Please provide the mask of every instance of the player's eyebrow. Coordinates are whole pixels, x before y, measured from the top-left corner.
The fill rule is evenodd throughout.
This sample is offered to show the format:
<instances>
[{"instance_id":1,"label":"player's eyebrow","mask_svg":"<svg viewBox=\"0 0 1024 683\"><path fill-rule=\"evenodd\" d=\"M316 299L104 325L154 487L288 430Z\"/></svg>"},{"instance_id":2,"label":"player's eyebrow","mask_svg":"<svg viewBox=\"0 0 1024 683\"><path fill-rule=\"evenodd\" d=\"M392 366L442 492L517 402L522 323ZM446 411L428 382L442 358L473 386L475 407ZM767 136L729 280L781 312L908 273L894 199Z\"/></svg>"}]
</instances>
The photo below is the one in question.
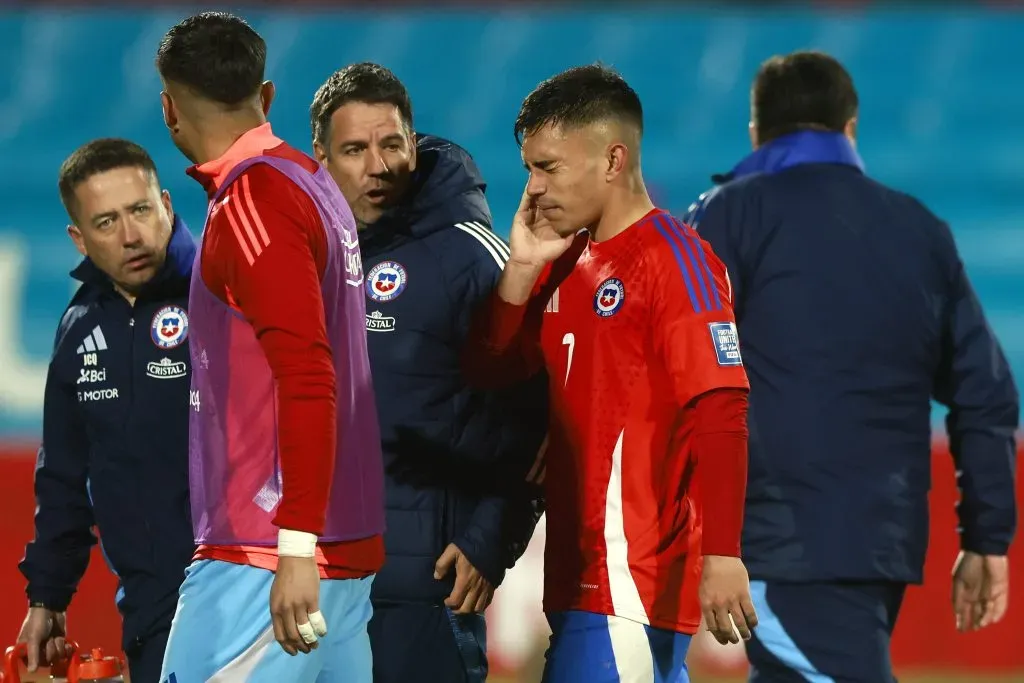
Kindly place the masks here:
<instances>
[{"instance_id":1,"label":"player's eyebrow","mask_svg":"<svg viewBox=\"0 0 1024 683\"><path fill-rule=\"evenodd\" d=\"M339 142L336 146L337 149L354 148L366 148L370 146L370 141L363 139L350 139ZM392 142L401 141L404 137L400 131L386 135L380 139L380 143L384 145Z\"/></svg>"},{"instance_id":2,"label":"player's eyebrow","mask_svg":"<svg viewBox=\"0 0 1024 683\"><path fill-rule=\"evenodd\" d=\"M349 139L347 140L343 140L336 144L336 149L342 149L352 147L357 147L364 148L369 145L368 141L360 139Z\"/></svg>"}]
</instances>

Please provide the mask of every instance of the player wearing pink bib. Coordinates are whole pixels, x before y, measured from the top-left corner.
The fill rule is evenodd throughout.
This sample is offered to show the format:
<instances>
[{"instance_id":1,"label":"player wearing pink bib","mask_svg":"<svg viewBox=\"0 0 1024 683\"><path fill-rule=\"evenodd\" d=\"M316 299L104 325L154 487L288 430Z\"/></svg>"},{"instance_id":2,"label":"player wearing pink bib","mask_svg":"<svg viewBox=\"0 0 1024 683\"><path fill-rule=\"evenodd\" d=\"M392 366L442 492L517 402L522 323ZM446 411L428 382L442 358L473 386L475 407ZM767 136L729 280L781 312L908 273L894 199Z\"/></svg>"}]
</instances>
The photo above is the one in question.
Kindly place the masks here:
<instances>
[{"instance_id":1,"label":"player wearing pink bib","mask_svg":"<svg viewBox=\"0 0 1024 683\"><path fill-rule=\"evenodd\" d=\"M188 171L207 191L209 211L193 274L189 308L193 367L190 427L190 493L197 554L182 586L161 675L170 683L209 681L368 683L372 675L368 634L370 585L383 560L383 469L377 416L366 345L362 268L353 214L326 169L274 136L266 117L275 90L264 79L265 41L240 18L220 13L203 13L181 21L162 41L156 61L165 87L162 98L165 121L177 146L196 165Z\"/></svg>"}]
</instances>

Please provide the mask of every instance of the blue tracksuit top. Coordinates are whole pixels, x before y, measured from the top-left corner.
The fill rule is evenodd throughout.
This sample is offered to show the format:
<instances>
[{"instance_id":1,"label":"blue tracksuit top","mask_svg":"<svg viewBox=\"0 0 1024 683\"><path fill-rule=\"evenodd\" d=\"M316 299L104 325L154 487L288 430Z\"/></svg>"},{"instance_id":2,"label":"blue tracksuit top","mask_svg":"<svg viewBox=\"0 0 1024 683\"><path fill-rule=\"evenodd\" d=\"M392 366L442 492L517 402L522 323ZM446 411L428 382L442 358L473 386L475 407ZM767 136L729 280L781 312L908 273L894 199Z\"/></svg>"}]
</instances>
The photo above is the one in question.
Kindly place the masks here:
<instances>
[{"instance_id":1,"label":"blue tracksuit top","mask_svg":"<svg viewBox=\"0 0 1024 683\"><path fill-rule=\"evenodd\" d=\"M495 586L525 549L540 513L538 489L524 482L547 429L547 389L545 376L505 392L471 391L462 380L460 358L473 311L492 292L509 252L506 243L492 232L483 178L469 154L453 143L433 136L418 136L417 165L405 202L359 233L365 275L368 346L380 420L386 471L386 563L372 585L375 602L424 602L438 604L451 593L455 571L442 581L432 578L435 561L452 541Z\"/></svg>"},{"instance_id":2,"label":"blue tracksuit top","mask_svg":"<svg viewBox=\"0 0 1024 683\"><path fill-rule=\"evenodd\" d=\"M1014 468L1019 399L1007 362L970 284L949 227L918 201L867 177L856 151L843 135L803 130L769 142L745 159L692 207L688 220L727 265L733 288L741 348L751 385L748 489L742 551L752 578L796 581L879 580L920 583L929 533L928 496L931 479L931 399L948 406L947 428L963 500L959 507L962 547L982 553L1005 554L1015 530Z\"/></svg>"}]
</instances>

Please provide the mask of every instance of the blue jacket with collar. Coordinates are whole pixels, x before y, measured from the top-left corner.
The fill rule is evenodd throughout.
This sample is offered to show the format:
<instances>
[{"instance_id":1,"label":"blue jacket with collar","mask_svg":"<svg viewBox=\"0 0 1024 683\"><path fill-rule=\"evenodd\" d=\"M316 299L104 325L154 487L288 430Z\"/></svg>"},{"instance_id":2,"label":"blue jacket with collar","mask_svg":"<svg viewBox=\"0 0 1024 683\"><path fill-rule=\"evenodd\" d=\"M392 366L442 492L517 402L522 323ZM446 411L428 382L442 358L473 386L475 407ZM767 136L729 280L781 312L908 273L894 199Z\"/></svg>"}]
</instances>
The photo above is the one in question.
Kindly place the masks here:
<instances>
[{"instance_id":1,"label":"blue jacket with collar","mask_svg":"<svg viewBox=\"0 0 1024 683\"><path fill-rule=\"evenodd\" d=\"M60 321L46 381L42 440L35 473L35 539L28 544L20 569L28 581L28 598L60 611L67 607L87 566L97 529L105 559L119 578L118 607L123 617L125 647L170 626L184 572L194 552L188 493L189 352L187 310L189 282L196 246L186 226L175 218L164 267L139 294L133 306L114 289L109 279L87 258L71 274L82 283Z\"/></svg>"},{"instance_id":2,"label":"blue jacket with collar","mask_svg":"<svg viewBox=\"0 0 1024 683\"><path fill-rule=\"evenodd\" d=\"M421 602L439 604L453 589L454 571L440 581L433 578L435 561L452 541L495 587L525 549L540 513L537 490L525 481L547 427L546 379L538 378L506 392L471 391L461 377L460 357L473 310L491 293L509 253L507 245L493 233L482 176L469 154L453 143L433 136L418 136L417 165L405 202L359 233L365 277L368 345L380 420L386 471L386 563L372 585L374 602Z\"/></svg>"},{"instance_id":3,"label":"blue jacket with collar","mask_svg":"<svg viewBox=\"0 0 1024 683\"><path fill-rule=\"evenodd\" d=\"M948 407L947 429L963 498L958 510L963 549L1003 555L1015 531L1014 433L1019 417L1019 397L1009 367L971 286L949 227L915 199L868 178L853 145L841 134L805 130L768 142L715 182L722 183L699 199L687 218L729 268L742 351L751 384L749 469L743 552L751 578L802 581L863 580L921 582L927 540L932 398Z\"/></svg>"}]
</instances>

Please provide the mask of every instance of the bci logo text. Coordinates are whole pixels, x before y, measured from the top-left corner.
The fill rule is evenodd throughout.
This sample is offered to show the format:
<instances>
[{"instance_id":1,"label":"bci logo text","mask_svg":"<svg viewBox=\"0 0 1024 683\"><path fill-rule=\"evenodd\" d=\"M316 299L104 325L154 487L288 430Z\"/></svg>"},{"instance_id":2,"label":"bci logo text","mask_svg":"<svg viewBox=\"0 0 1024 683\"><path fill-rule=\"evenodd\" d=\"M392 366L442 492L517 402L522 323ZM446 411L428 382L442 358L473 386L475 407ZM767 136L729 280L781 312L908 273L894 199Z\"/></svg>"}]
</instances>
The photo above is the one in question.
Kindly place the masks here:
<instances>
[{"instance_id":1,"label":"bci logo text","mask_svg":"<svg viewBox=\"0 0 1024 683\"><path fill-rule=\"evenodd\" d=\"M80 376L77 381L77 384L94 383L106 381L107 377L106 369L92 369L82 368L80 371Z\"/></svg>"}]
</instances>

